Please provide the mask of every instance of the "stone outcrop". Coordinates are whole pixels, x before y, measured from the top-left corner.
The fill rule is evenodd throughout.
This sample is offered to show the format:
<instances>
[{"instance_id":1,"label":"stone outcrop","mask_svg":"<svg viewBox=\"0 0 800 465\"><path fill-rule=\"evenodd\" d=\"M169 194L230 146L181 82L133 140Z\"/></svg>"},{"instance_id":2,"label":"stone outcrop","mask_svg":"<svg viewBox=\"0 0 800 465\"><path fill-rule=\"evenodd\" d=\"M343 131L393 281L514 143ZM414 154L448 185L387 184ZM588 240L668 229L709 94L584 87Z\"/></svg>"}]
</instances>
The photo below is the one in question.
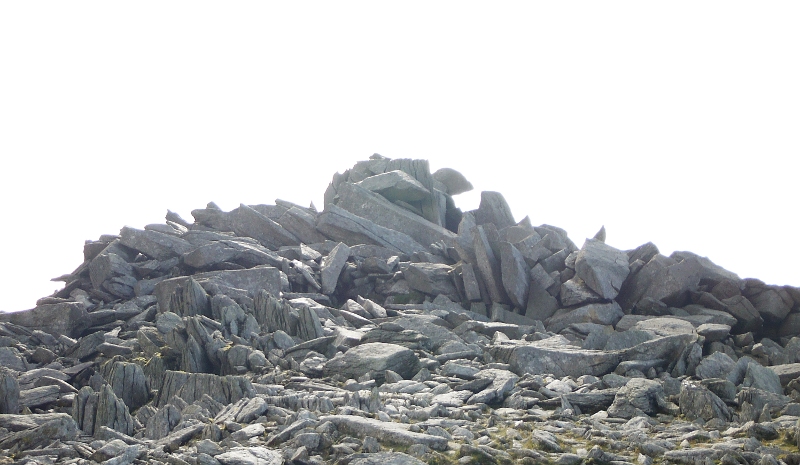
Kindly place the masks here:
<instances>
[{"instance_id":1,"label":"stone outcrop","mask_svg":"<svg viewBox=\"0 0 800 465\"><path fill-rule=\"evenodd\" d=\"M602 229L578 248L561 227L516 219L501 192L482 192L479 208L462 212L453 197L474 187L463 175L448 167L431 174L427 160L392 160L376 155L335 176L327 189L323 211L278 200L272 205L242 205L227 213L212 203L193 211L191 222L168 210L165 223L121 230L85 244L83 264L61 278L67 285L29 310L0 316L0 464L285 464L554 463L572 465L596 463L799 463L800 365L800 289L742 278L689 251L663 255L652 242L628 251L613 247L613 233Z\"/></svg>"}]
</instances>

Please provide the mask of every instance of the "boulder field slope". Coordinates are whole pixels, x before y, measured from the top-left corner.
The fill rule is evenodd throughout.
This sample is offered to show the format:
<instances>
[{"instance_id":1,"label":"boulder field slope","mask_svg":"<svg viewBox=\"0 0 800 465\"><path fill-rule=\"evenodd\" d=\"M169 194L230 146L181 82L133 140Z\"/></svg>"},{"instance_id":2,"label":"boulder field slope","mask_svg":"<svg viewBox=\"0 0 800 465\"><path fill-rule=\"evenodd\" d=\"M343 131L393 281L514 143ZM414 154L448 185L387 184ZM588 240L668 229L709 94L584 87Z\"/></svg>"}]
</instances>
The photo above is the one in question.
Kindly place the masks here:
<instances>
[{"instance_id":1,"label":"boulder field slope","mask_svg":"<svg viewBox=\"0 0 800 465\"><path fill-rule=\"evenodd\" d=\"M453 168L431 172L427 160L389 159L376 154L332 178L322 211L279 200L270 205L242 205L227 213L212 203L193 212L191 222L168 210L165 223L129 228L84 244L84 263L60 279L66 286L25 312L0 314L0 464L152 464L189 465L555 463L565 465L593 464L712 463L760 465L800 464L800 289L742 278L689 251L662 255L653 243L622 251L605 243L605 228L578 247L561 227L516 220L499 192L482 192L479 209L463 212L453 199L474 186Z\"/></svg>"}]
</instances>

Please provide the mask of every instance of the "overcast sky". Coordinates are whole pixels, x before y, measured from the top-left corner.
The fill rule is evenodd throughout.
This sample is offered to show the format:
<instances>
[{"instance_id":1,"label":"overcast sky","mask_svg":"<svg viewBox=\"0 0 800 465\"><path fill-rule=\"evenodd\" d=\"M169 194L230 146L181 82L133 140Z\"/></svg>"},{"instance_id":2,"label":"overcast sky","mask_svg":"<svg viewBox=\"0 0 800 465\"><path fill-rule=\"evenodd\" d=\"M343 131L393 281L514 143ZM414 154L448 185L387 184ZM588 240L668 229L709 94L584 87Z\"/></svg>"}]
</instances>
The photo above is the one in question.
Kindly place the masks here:
<instances>
[{"instance_id":1,"label":"overcast sky","mask_svg":"<svg viewBox=\"0 0 800 465\"><path fill-rule=\"evenodd\" d=\"M578 246L605 224L608 244L626 250L652 240L664 254L689 249L742 276L800 287L798 236L798 156L800 152L800 5L796 2L197 2L4 2L0 3L0 143L3 211L1 229L0 310L23 310L62 286L49 280L81 265L84 240L118 232L122 226L162 222L168 208L191 220L190 211L213 201L226 210L245 204L271 204L278 198L323 209L322 196L332 176L376 152L390 158L428 158L433 170L446 166L461 171L476 189L454 198L463 211L477 207L481 190L502 191L517 218L564 227Z\"/></svg>"}]
</instances>

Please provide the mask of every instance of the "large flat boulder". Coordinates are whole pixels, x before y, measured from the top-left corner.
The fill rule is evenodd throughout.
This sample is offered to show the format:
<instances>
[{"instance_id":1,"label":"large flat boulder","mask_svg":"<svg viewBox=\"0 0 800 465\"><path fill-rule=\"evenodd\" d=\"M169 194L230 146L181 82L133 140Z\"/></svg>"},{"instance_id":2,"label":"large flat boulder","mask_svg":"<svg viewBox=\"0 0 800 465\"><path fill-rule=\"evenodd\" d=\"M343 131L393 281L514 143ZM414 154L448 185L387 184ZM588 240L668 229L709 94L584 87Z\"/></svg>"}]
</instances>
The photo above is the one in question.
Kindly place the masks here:
<instances>
[{"instance_id":1,"label":"large flat boulder","mask_svg":"<svg viewBox=\"0 0 800 465\"><path fill-rule=\"evenodd\" d=\"M404 233L412 238L424 247L443 240L455 238L455 234L439 225L431 222L422 217L392 203L383 197L359 186L351 183L343 183L338 190L339 199L336 205L341 208L355 215L368 219L376 224L395 231Z\"/></svg>"},{"instance_id":2,"label":"large flat boulder","mask_svg":"<svg viewBox=\"0 0 800 465\"><path fill-rule=\"evenodd\" d=\"M578 253L575 264L576 276L584 281L586 285L604 299L613 299L617 296L622 285L630 272L627 254L606 244L600 240L588 239Z\"/></svg>"},{"instance_id":3,"label":"large flat boulder","mask_svg":"<svg viewBox=\"0 0 800 465\"><path fill-rule=\"evenodd\" d=\"M326 362L323 369L326 376L331 376L337 374L351 378L357 378L368 372L374 372L377 380L382 381L385 370L393 371L406 379L410 379L419 369L419 360L413 351L400 345L376 342L359 345L352 348L343 354L335 357Z\"/></svg>"},{"instance_id":4,"label":"large flat boulder","mask_svg":"<svg viewBox=\"0 0 800 465\"><path fill-rule=\"evenodd\" d=\"M77 302L64 302L55 304L43 304L29 310L11 313L0 313L0 322L8 322L25 327L32 330L40 330L53 335L65 335L71 337L78 337L88 326L88 314L83 303Z\"/></svg>"}]
</instances>

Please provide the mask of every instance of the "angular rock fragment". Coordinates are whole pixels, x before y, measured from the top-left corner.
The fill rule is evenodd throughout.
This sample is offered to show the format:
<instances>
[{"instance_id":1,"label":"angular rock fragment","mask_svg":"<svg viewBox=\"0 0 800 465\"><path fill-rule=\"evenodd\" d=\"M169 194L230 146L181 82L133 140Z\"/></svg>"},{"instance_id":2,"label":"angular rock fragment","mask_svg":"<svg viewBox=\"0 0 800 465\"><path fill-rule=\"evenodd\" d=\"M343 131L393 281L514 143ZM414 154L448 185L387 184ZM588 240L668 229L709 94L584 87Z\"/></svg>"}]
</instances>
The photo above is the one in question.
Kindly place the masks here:
<instances>
[{"instance_id":1,"label":"angular rock fragment","mask_svg":"<svg viewBox=\"0 0 800 465\"><path fill-rule=\"evenodd\" d=\"M390 200L400 200L408 202L418 201L430 196L431 192L420 183L404 172L399 170L394 170L371 176L357 183L357 185L370 191L380 194Z\"/></svg>"},{"instance_id":2,"label":"angular rock fragment","mask_svg":"<svg viewBox=\"0 0 800 465\"><path fill-rule=\"evenodd\" d=\"M447 265L434 263L412 263L406 269L403 274L409 286L413 289L426 294L434 296L440 295L455 296L457 292L453 282L452 271L452 267Z\"/></svg>"},{"instance_id":3,"label":"angular rock fragment","mask_svg":"<svg viewBox=\"0 0 800 465\"><path fill-rule=\"evenodd\" d=\"M337 374L347 377L356 378L366 373L374 372L376 380L381 381L386 370L390 370L397 373L405 379L410 379L419 369L419 359L412 350L398 345L378 342L373 342L360 345L350 349L342 355L333 358L324 364L324 371L327 377Z\"/></svg>"},{"instance_id":4,"label":"angular rock fragment","mask_svg":"<svg viewBox=\"0 0 800 465\"><path fill-rule=\"evenodd\" d=\"M613 248L599 240L589 239L584 243L583 247L578 253L575 264L576 276L584 281L589 288L605 299L614 299L617 295L629 273L628 257L624 252Z\"/></svg>"},{"instance_id":5,"label":"angular rock fragment","mask_svg":"<svg viewBox=\"0 0 800 465\"><path fill-rule=\"evenodd\" d=\"M334 292L341 272L343 267L350 255L350 248L345 244L340 242L323 260L321 266L321 281L323 294L330 294Z\"/></svg>"}]
</instances>

